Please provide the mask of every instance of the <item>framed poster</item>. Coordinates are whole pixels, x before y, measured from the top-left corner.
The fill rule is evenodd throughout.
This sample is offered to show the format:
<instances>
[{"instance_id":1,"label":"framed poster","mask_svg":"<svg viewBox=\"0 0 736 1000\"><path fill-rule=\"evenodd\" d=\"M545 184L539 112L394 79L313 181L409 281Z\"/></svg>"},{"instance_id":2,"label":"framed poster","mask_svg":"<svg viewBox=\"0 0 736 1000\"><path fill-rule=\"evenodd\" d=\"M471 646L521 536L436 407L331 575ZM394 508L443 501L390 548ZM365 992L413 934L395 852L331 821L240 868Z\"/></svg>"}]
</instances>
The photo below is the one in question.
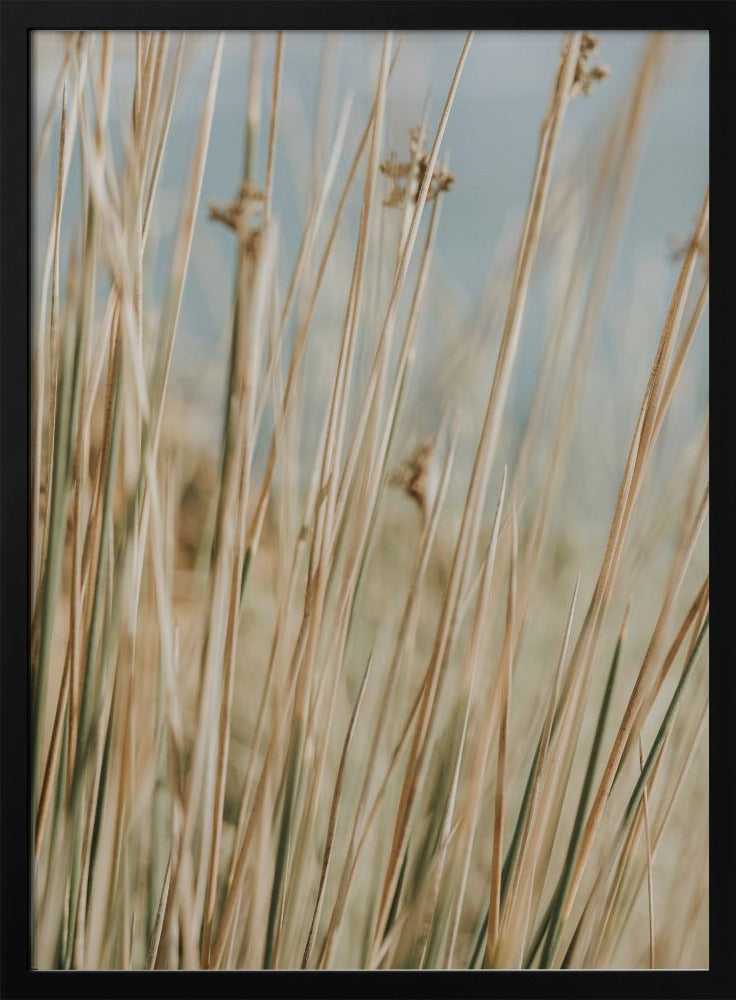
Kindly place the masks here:
<instances>
[{"instance_id":1,"label":"framed poster","mask_svg":"<svg viewBox=\"0 0 736 1000\"><path fill-rule=\"evenodd\" d=\"M452 995L730 996L731 864L729 655L720 654L710 705L710 412L715 411L719 651L734 590L726 534L732 484L725 329L710 342L710 171L716 172L719 221L731 209L722 144L730 121L732 10L725 5L404 4L6 4L2 6L3 978L13 995L251 990L290 996L308 984L331 996L352 988Z\"/></svg>"}]
</instances>

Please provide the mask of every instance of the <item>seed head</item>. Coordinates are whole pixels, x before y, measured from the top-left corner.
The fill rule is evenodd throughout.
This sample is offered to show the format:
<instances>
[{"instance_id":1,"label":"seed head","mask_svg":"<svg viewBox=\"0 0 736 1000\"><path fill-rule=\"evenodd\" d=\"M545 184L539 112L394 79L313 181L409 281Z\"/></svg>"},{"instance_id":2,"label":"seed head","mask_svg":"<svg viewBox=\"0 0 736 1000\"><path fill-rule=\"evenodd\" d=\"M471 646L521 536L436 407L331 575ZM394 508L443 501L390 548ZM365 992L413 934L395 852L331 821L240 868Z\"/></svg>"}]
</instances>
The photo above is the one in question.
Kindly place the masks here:
<instances>
[{"instance_id":1,"label":"seed head","mask_svg":"<svg viewBox=\"0 0 736 1000\"><path fill-rule=\"evenodd\" d=\"M595 83L602 81L610 75L610 70L603 65L588 66L589 60L598 47L600 39L586 32L582 37L579 56L571 89L571 98L580 93L587 96Z\"/></svg>"},{"instance_id":2,"label":"seed head","mask_svg":"<svg viewBox=\"0 0 736 1000\"><path fill-rule=\"evenodd\" d=\"M425 178L429 163L429 157L425 150L426 146L426 134L423 126L416 126L409 131L409 143L410 159L405 162L399 162L396 152L392 151L388 159L380 164L379 170L392 181L392 187L383 204L388 207L398 207L409 201L416 203ZM441 169L433 171L426 200L431 200L441 193L450 190L455 179L452 174Z\"/></svg>"},{"instance_id":3,"label":"seed head","mask_svg":"<svg viewBox=\"0 0 736 1000\"><path fill-rule=\"evenodd\" d=\"M210 202L209 209L210 218L220 222L237 233L242 238L246 238L258 230L261 220L263 207L265 202L265 193L256 185L251 182L246 181L241 186L235 199L224 207Z\"/></svg>"},{"instance_id":4,"label":"seed head","mask_svg":"<svg viewBox=\"0 0 736 1000\"><path fill-rule=\"evenodd\" d=\"M402 489L417 503L424 518L431 503L437 486L436 464L434 460L435 456L435 442L430 438L425 438L390 476L389 483Z\"/></svg>"}]
</instances>

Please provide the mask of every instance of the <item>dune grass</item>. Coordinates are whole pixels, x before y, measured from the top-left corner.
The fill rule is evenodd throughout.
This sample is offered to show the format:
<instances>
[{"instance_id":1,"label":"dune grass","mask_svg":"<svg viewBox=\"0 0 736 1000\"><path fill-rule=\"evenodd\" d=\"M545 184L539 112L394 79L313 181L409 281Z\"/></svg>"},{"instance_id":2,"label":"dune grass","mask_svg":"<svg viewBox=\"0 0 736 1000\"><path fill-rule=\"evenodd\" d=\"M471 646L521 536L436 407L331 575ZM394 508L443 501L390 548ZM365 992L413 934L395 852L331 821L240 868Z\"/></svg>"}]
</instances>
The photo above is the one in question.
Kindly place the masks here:
<instances>
[{"instance_id":1,"label":"dune grass","mask_svg":"<svg viewBox=\"0 0 736 1000\"><path fill-rule=\"evenodd\" d=\"M426 393L418 368L441 212L452 212L452 183L443 143L474 38L465 36L438 121L417 123L405 162L386 151L385 125L400 42L383 36L373 99L355 149L346 148L350 103L344 105L328 151L314 149L315 174L296 258L284 259L273 180L280 169L282 86L289 36L274 35L273 77L263 79L263 36L252 36L241 187L232 202L209 206L210 224L229 230L235 271L227 360L214 410L224 414L191 560L180 543L186 498L194 497L186 430L170 418L179 391L170 370L190 264L226 37L215 37L163 295L159 302L147 277L162 170L189 39L142 32L135 36L135 83L119 156L110 131L115 34L70 34L42 128L35 171L55 152L55 199L37 290L33 348L32 557L33 962L39 968L552 968L677 965L707 950L702 880L673 900L659 883L658 850L673 828L673 851L684 850L692 768L703 785L709 581L702 571L708 503L706 418L674 479L664 480L658 447L707 303L708 191L703 199L656 342L637 411L628 415L629 448L602 554L582 533L568 500L585 385L669 39L654 35L601 147L593 179L566 165L561 152L570 104L595 98L606 77L593 36L575 31L565 38L541 127L526 212L502 287L497 347L477 359L485 394L463 478L460 413L446 406L430 437L401 465L413 436L410 390ZM553 241L571 246L522 438L510 460L504 437L531 284ZM550 554L564 534L580 538L572 565L550 579ZM73 151L80 169L82 216L72 219L67 203ZM664 916L673 906L700 936L689 950ZM639 570L655 550L667 565L653 586ZM329 338L316 319L325 297L336 303ZM665 487L678 520L656 518ZM323 395L309 360L316 353L330 388ZM357 229L346 232L350 199L360 204ZM306 432L307 413L319 414L315 448ZM707 862L707 834L688 849ZM333 275L338 253L346 270L345 288ZM330 117L319 107L320 142ZM482 306L476 323L494 325Z\"/></svg>"}]
</instances>

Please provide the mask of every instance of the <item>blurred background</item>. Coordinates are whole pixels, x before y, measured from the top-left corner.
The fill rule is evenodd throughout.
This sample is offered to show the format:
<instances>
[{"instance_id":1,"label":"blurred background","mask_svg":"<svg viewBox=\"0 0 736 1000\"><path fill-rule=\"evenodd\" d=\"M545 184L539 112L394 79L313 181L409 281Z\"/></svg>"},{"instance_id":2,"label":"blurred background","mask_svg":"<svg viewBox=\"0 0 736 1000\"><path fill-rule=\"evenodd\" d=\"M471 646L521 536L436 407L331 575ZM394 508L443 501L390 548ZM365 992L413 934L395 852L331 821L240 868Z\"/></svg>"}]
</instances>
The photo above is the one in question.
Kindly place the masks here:
<instances>
[{"instance_id":1,"label":"blurred background","mask_svg":"<svg viewBox=\"0 0 736 1000\"><path fill-rule=\"evenodd\" d=\"M422 340L427 352L420 362L431 373L446 366L444 346L469 327L499 276L503 303L503 272L513 261L530 187L540 128L560 52L562 32L477 32L442 144L456 181L441 214ZM648 118L638 174L591 362L591 371L603 368L610 393L593 397L611 436L602 441L606 451L625 446L631 427L618 421L640 397L679 265L672 252L687 239L699 208L708 176L708 33L671 33L665 71ZM345 149L352 150L363 128L378 73L381 35L367 32L297 32L286 35L274 198L280 231L282 280L286 285L297 252L315 176L325 167L343 103L350 100ZM201 383L203 358L218 368L226 346L233 274L232 234L208 220L205 205L228 202L235 196L242 173L250 39L247 33L227 33L201 204L177 337L175 368L184 382ZM390 83L385 135L386 151L407 158L409 130L421 121L425 106L432 136L463 40L462 32L416 32L396 34L403 47ZM151 242L149 279L155 291L166 279L180 196L193 146L214 42L212 33L188 33L184 69L175 105ZM629 92L646 44L646 32L601 32L598 58L612 73L591 95L572 102L563 132L558 174L574 169L581 181L593 175L612 117ZM533 281L511 401L520 422L528 408L544 345L550 281ZM63 35L38 32L34 34L34 145L63 56ZM129 108L135 73L134 37L115 32L114 76L111 105L111 135L119 138L122 110ZM34 194L37 268L51 218L55 164L48 156ZM686 373L692 406L699 412L707 395L707 336L698 337ZM350 266L345 264L341 282L333 275L320 306L328 323L341 309ZM350 239L358 220L360 189L355 186L343 227L345 254L334 254L336 272L352 253ZM495 359L498 330L483 330L480 393L484 398ZM274 35L265 33L262 48L262 116L268 116ZM66 215L78 215L79 193L73 165ZM620 464L601 469L607 490L617 488ZM478 405L469 405L466 422L473 442L477 436ZM350 161L345 153L333 187L333 203ZM260 141L257 177L265 174L266 142ZM320 90L326 93L319 122ZM687 425L694 412L680 411ZM329 289L337 289L331 310ZM216 436L219 412L210 430Z\"/></svg>"}]
</instances>

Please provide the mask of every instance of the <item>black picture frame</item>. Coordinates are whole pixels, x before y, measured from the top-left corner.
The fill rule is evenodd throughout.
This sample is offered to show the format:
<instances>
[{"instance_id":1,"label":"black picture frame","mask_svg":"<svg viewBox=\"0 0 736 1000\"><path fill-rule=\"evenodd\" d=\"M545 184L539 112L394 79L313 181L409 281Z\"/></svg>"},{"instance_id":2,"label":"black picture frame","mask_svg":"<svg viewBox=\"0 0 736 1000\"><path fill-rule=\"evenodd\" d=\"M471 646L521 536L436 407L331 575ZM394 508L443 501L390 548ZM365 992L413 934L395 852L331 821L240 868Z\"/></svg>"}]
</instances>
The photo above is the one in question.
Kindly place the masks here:
<instances>
[{"instance_id":1,"label":"black picture frame","mask_svg":"<svg viewBox=\"0 0 736 1000\"><path fill-rule=\"evenodd\" d=\"M736 91L736 7L730 3L541 2L537 0L509 2L399 2L322 0L230 2L226 0L149 0L145 2L4 0L0 6L1 195L0 402L1 593L0 638L1 830L0 993L3 997L96 996L295 996L305 992L321 996L377 995L539 997L736 997L734 842L735 747L733 738L735 642L730 617L736 609L736 582L733 575L736 443L732 383L733 310L728 303L734 220L732 140ZM710 343L712 640L710 751L710 859L717 876L710 881L710 967L707 971L597 972L294 972L190 973L38 972L30 970L28 765L29 559L29 387L30 211L29 198L30 32L39 29L397 29L563 29L584 26L594 29L697 29L710 31L710 84L711 181L714 204L710 241L714 244Z\"/></svg>"}]
</instances>

